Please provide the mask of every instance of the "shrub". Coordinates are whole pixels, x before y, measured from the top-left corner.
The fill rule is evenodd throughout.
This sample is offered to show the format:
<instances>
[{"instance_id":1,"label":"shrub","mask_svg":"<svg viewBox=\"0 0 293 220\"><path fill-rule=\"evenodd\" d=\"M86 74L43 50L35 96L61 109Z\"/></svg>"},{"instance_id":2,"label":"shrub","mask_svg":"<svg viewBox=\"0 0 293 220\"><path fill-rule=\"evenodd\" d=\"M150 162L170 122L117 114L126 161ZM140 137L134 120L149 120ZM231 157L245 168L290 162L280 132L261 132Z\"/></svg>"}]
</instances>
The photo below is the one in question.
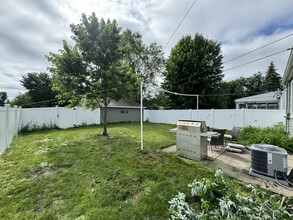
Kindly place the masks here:
<instances>
[{"instance_id":1,"label":"shrub","mask_svg":"<svg viewBox=\"0 0 293 220\"><path fill-rule=\"evenodd\" d=\"M293 138L288 137L288 136L285 132L284 125L282 124L278 124L272 127L263 128L259 128L251 126L245 127L240 131L239 136L239 142L240 142L245 145L258 144L262 143L265 144L270 144L278 146L282 148L284 148L289 152L293 153Z\"/></svg>"},{"instance_id":2,"label":"shrub","mask_svg":"<svg viewBox=\"0 0 293 220\"><path fill-rule=\"evenodd\" d=\"M192 203L185 202L186 194L179 192L177 196L169 201L170 206L169 210L171 213L171 219L178 219L182 220L193 219L270 219L291 219L293 215L288 211L292 210L292 205L293 199L288 197L286 202L280 195L269 195L263 191L260 190L249 184L247 188L250 192L249 196L241 195L229 189L222 172L219 168L215 173L213 180L211 179L194 180L191 184L187 185L191 188L191 197L188 201ZM200 211L196 212L192 205L196 202L200 202Z\"/></svg>"}]
</instances>

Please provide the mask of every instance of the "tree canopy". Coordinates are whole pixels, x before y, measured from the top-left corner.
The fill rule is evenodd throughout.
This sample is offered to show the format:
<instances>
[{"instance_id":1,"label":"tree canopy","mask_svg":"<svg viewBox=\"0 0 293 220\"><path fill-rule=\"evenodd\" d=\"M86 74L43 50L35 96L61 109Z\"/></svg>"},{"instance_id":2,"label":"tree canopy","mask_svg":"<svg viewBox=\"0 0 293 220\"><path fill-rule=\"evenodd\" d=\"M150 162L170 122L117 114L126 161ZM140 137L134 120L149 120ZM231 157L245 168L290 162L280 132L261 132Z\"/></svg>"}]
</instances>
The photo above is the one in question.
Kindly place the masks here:
<instances>
[{"instance_id":1,"label":"tree canopy","mask_svg":"<svg viewBox=\"0 0 293 220\"><path fill-rule=\"evenodd\" d=\"M107 130L107 107L111 100L118 100L126 98L136 93L139 87L137 74L133 74L133 70L129 64L123 62L123 54L121 50L122 36L122 31L115 20L110 20L98 19L94 12L91 16L82 15L81 23L70 25L75 45L71 46L65 40L63 43L63 49L61 49L59 54L50 53L47 57L52 64L49 69L53 75L53 89L58 93L57 97L63 101L68 101L70 106L74 106L83 104L87 107L93 109L99 107L104 107L103 123L104 127L103 135L108 135Z\"/></svg>"},{"instance_id":2,"label":"tree canopy","mask_svg":"<svg viewBox=\"0 0 293 220\"><path fill-rule=\"evenodd\" d=\"M222 99L225 104L224 108L232 109L235 108L235 99L236 99L252 95L261 94L264 90L264 77L261 72L258 72L249 77L241 77L237 79L229 81L230 82L223 82L221 87L222 89L222 95L223 93Z\"/></svg>"},{"instance_id":3,"label":"tree canopy","mask_svg":"<svg viewBox=\"0 0 293 220\"><path fill-rule=\"evenodd\" d=\"M264 89L266 92L275 91L279 89L281 89L281 77L277 72L275 65L272 61L268 67L265 78L265 82Z\"/></svg>"},{"instance_id":4,"label":"tree canopy","mask_svg":"<svg viewBox=\"0 0 293 220\"><path fill-rule=\"evenodd\" d=\"M22 86L28 90L27 95L23 98L21 94L18 97L15 101L22 106L31 107L51 107L56 105L57 101L55 100L56 98L56 94L52 89L52 79L51 77L48 73L44 72L30 72L25 77L24 75L20 81ZM21 102L26 100L26 101L30 100L30 103L23 103Z\"/></svg>"},{"instance_id":5,"label":"tree canopy","mask_svg":"<svg viewBox=\"0 0 293 220\"><path fill-rule=\"evenodd\" d=\"M215 96L220 90L220 86L223 78L222 69L222 57L220 44L210 39L204 37L200 34L196 34L193 38L190 36L186 36L181 39L171 51L166 63L166 71L164 72L165 80L162 87L167 90L179 93L192 94L200 94L199 103L199 108L222 108L222 102L219 97ZM172 94L168 94L168 101L169 99L168 108L196 108L196 99L188 97L178 96Z\"/></svg>"},{"instance_id":6,"label":"tree canopy","mask_svg":"<svg viewBox=\"0 0 293 220\"><path fill-rule=\"evenodd\" d=\"M12 107L14 105L20 106L24 108L29 108L36 107L34 106L38 103L34 103L34 102L31 97L28 93L27 91L26 93L22 94L18 94L11 102ZM38 104L43 104L47 102L42 102L44 103L40 103ZM32 104L33 103L35 104Z\"/></svg>"},{"instance_id":7,"label":"tree canopy","mask_svg":"<svg viewBox=\"0 0 293 220\"><path fill-rule=\"evenodd\" d=\"M6 92L4 91L0 91L0 106L4 106L5 102L6 101L8 97Z\"/></svg>"},{"instance_id":8,"label":"tree canopy","mask_svg":"<svg viewBox=\"0 0 293 220\"><path fill-rule=\"evenodd\" d=\"M121 50L123 54L123 61L130 66L135 74L138 74L143 83L145 93L148 95L153 93L152 89L154 84L157 84L156 80L158 80L161 76L162 69L164 66L164 58L161 46L157 45L156 43L152 43L148 46L144 44L142 38L141 34L137 32L133 32L129 30L124 31L122 35Z\"/></svg>"}]
</instances>

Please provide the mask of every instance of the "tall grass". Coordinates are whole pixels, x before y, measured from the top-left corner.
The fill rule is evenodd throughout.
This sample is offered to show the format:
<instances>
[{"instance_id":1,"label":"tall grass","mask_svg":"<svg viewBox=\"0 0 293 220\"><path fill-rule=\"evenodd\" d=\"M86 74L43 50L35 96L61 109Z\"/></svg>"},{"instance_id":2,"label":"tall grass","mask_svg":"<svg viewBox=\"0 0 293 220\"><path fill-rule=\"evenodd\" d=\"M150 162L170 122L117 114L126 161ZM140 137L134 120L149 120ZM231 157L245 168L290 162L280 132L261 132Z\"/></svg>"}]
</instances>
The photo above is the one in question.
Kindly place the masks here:
<instances>
[{"instance_id":1,"label":"tall grass","mask_svg":"<svg viewBox=\"0 0 293 220\"><path fill-rule=\"evenodd\" d=\"M277 124L272 127L262 128L253 127L253 126L244 127L239 134L239 142L246 145L257 144L263 143L264 144L270 144L278 146L285 149L289 152L293 153L293 138L288 137L288 136L285 131L284 126L283 124Z\"/></svg>"}]
</instances>

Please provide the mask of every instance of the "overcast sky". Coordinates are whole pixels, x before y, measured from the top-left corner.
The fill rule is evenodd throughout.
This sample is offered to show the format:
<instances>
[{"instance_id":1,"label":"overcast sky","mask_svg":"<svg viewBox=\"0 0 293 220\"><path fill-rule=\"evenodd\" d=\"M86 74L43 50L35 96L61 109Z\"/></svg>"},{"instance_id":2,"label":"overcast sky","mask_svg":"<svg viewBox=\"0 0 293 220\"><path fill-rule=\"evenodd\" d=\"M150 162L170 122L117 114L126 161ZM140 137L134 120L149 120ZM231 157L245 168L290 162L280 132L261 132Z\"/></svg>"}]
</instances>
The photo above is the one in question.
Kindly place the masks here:
<instances>
[{"instance_id":1,"label":"overcast sky","mask_svg":"<svg viewBox=\"0 0 293 220\"><path fill-rule=\"evenodd\" d=\"M49 0L2 0L0 6L1 17L0 22L0 91L6 91L10 100L14 98L17 94L25 92L18 81L29 72L35 72L46 71L49 64L44 57L51 52L56 52L62 48L62 39L69 41L71 34L69 25L79 23L82 13L89 15L94 11L98 18L111 19L116 19L119 26L140 32L143 36L144 42L148 44L155 42L164 47L168 40L183 17L195 0ZM293 36L288 37L261 50L230 62L225 62L233 58L293 33L293 0L288 0L197 0L193 7L165 50L165 54L167 58L171 49L183 36L192 35L198 32L220 43L224 59L224 70L282 51L293 46ZM289 51L287 51L260 61L224 72L226 81L238 78L250 76L259 71L265 73L270 62L274 60L278 73L283 75L289 55Z\"/></svg>"}]
</instances>

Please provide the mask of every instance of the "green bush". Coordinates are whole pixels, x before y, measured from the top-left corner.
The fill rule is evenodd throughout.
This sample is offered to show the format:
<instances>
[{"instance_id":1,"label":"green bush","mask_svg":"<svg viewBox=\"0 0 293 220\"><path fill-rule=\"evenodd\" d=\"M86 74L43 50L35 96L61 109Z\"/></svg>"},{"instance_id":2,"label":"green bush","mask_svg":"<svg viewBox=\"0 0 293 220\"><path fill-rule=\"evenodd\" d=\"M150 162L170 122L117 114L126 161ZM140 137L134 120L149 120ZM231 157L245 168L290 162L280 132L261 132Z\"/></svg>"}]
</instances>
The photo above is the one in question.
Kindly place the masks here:
<instances>
[{"instance_id":1,"label":"green bush","mask_svg":"<svg viewBox=\"0 0 293 220\"><path fill-rule=\"evenodd\" d=\"M220 219L265 219L292 219L292 198L287 198L286 202L280 195L270 195L258 189L251 185L248 185L247 188L249 195L241 195L228 187L222 171L218 169L215 174L213 179L194 180L191 184L187 185L191 188L191 198L186 199L186 194L179 192L177 196L169 201L170 206L169 210L171 213L171 219L177 219L184 220L191 219L195 220ZM196 211L193 204L200 203L200 210Z\"/></svg>"},{"instance_id":2,"label":"green bush","mask_svg":"<svg viewBox=\"0 0 293 220\"><path fill-rule=\"evenodd\" d=\"M282 124L278 124L272 127L263 128L259 128L251 126L245 127L240 131L239 136L239 142L245 145L259 144L263 143L264 144L269 144L278 146L285 149L289 152L293 153L293 138L288 137L288 136L285 132L284 125Z\"/></svg>"}]
</instances>

